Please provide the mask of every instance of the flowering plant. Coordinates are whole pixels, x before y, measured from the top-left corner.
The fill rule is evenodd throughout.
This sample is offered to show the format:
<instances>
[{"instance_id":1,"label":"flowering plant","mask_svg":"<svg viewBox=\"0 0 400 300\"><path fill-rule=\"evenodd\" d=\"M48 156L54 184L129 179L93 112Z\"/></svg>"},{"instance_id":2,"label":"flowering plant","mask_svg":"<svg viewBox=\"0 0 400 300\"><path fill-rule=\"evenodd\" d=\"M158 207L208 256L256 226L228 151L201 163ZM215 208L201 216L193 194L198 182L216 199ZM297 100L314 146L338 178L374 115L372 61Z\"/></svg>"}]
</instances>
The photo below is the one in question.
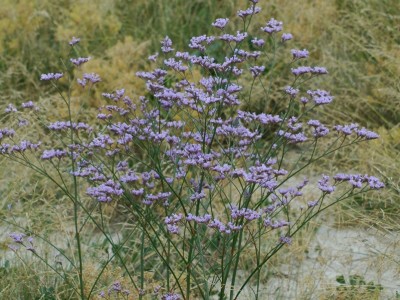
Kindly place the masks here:
<instances>
[{"instance_id":1,"label":"flowering plant","mask_svg":"<svg viewBox=\"0 0 400 300\"><path fill-rule=\"evenodd\" d=\"M131 98L121 89L103 95L108 103L99 109L98 123L90 124L80 121L81 115L72 113L70 91L58 90L69 112L68 120L45 123L33 102L22 103L21 109L28 110L44 124L53 138L47 143L19 140L14 129L2 128L0 150L2 155L29 167L52 180L71 201L74 211L77 264L73 258L67 257L79 280L76 292L83 299L90 298L97 289L96 282L87 290L84 274L85 263L80 232L90 222L102 233L113 249L113 254L99 268L97 279L114 259L121 265L140 299L147 294L160 294L161 299L189 299L196 297L207 299L216 294L221 299L238 299L246 286L255 285L254 294L259 295L261 270L271 258L292 241L297 232L314 217L337 202L372 189L379 189L384 186L375 176L355 174L322 175L317 184L320 193L313 199L306 199L303 207L302 190L310 181L299 177L309 165L345 147L377 138L377 134L355 124L330 126L310 117L312 112L333 101L333 96L327 91L319 89L305 89L306 82L329 73L324 67L296 65L310 55L307 50L292 49L290 62L293 79L290 85L282 88L282 98L286 108L275 115L242 110L241 102L246 92L250 97L255 85L261 86L267 99L271 92L265 82L272 81L269 52L286 51L286 45L293 37L288 33L281 34L283 23L271 18L260 30L260 37L250 37L247 31L252 19L260 10L256 0L251 0L249 8L236 13L242 20L244 30L232 34L226 29L230 19L218 19L212 23L218 35L193 37L188 45L194 52L175 51L172 41L166 36L161 42L162 55L154 54L148 59L159 66L149 72L138 72L137 76L145 80L148 94L137 100ZM94 212L93 206L84 201L88 197L92 198L101 215L106 206L118 201L130 217L133 227L120 244L113 237L112 230ZM90 89L101 81L100 75L88 72L75 79L67 72L42 74L41 80L48 81L58 89L58 81L67 76L72 88ZM140 239L138 254L132 264L128 264L123 248L133 237ZM14 252L21 243L35 255L40 256L31 237L24 243L25 234L12 233ZM129 288L123 288L120 282L114 282L108 292L101 291L99 297L111 297L115 294L129 298ZM153 279L161 284L150 292L143 272L149 266L158 266ZM208 48L218 42L227 53L221 62L210 55ZM70 68L76 68L89 61L88 57L70 58ZM249 270L240 270L249 253L253 254L255 263ZM295 163L286 162L287 153L301 150ZM19 109L10 104L5 111L20 118ZM70 43L72 48L79 47L79 39L74 37ZM198 68L203 76L196 81L192 75ZM83 221L78 214L83 211L86 217Z\"/></svg>"}]
</instances>

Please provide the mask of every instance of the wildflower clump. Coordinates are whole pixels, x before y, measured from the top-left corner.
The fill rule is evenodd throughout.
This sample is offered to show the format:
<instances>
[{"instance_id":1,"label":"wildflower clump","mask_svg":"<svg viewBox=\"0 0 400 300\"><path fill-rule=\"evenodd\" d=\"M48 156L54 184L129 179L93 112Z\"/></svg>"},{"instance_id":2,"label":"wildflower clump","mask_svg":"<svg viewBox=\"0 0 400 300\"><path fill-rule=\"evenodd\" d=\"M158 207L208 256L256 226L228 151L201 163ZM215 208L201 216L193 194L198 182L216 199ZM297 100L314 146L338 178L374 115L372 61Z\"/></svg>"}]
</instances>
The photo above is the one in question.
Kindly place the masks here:
<instances>
[{"instance_id":1,"label":"wildflower clump","mask_svg":"<svg viewBox=\"0 0 400 300\"><path fill-rule=\"evenodd\" d=\"M261 268L281 249L291 244L297 232L313 218L332 204L369 190L382 188L383 184L374 176L337 174L323 175L314 183L320 191L315 200L308 202L307 209L300 209L297 202L301 202L304 187L309 184L308 178L293 184L304 169L320 159L344 148L379 137L378 135L356 125L337 125L332 128L320 121L312 118L311 112L331 103L335 99L328 91L304 87L312 78L329 73L324 67L299 66L291 69L293 76L290 86L282 87L286 108L276 115L242 110L241 106L243 93L258 84L268 93L265 82L273 80L268 74L268 56L265 52L269 39L277 46L273 51L286 51L292 64L309 56L308 50L286 50L286 43L294 37L288 33L281 34L283 23L272 18L256 33L237 31L233 34L225 31L229 20L219 18L212 23L217 35L192 37L188 46L191 52L175 50L172 40L167 36L160 42L162 55L154 54L148 58L157 66L153 71L137 72L136 76L146 81L147 95L133 99L121 87L113 92L102 93L106 104L98 109L97 124L86 124L70 112L68 120L62 120L48 124L47 128L54 138L53 144L25 141L18 144L17 133L7 128L2 129L1 154L46 174L47 167L56 168L56 177L51 179L73 203L75 213L83 209L87 214L87 220L99 228L115 251L114 258L124 266L127 274L133 274L136 268L129 267L103 224L94 218L82 199L90 197L99 208L118 201L135 225L132 233L126 233L126 243L132 236L140 239L140 250L132 265L144 269L145 258L151 260L151 265L160 266L155 276L161 282L164 293L161 299L190 299L195 296L207 299L216 292L220 298L237 299L247 285L255 285L255 294L259 293ZM245 272L245 279L238 282L238 275L246 250L256 248L255 266ZM71 83L89 90L93 84L101 84L101 79L96 73L84 73L81 78L70 79ZM237 12L246 29L253 16L260 11L256 1L250 1L250 8ZM140 291L138 297L151 292L139 272L137 281L132 278L132 290ZM77 266L80 285L85 283L81 275L84 262L80 237L76 233L76 242L79 262ZM214 43L222 43L226 55L221 61L208 54L208 50ZM286 164L285 157L295 146L303 152L296 164ZM48 80L56 86L61 73L42 74L42 80ZM117 281L110 289L108 295L124 293L123 289ZM90 58L70 58L71 68L87 62ZM197 68L203 76L198 81L191 76ZM61 92L61 96L67 106L72 105L68 96ZM240 80L244 73L252 80L243 85ZM75 48L79 39L75 38L69 44ZM247 48L250 43L259 48L255 51ZM344 192L334 195L341 185ZM91 295L83 295L83 288L80 293L82 299ZM146 255L145 250L152 252L150 258ZM18 114L17 110L9 113Z\"/></svg>"}]
</instances>

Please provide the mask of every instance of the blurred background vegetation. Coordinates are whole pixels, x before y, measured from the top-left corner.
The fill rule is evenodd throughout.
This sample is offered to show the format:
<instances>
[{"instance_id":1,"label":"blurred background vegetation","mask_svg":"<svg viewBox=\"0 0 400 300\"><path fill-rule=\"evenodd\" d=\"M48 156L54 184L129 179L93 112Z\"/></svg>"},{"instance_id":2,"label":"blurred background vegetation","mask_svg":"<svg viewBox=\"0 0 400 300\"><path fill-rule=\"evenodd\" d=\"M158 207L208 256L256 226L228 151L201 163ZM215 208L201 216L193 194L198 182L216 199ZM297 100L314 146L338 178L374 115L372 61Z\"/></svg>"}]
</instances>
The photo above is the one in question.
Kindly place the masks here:
<instances>
[{"instance_id":1,"label":"blurred background vegetation","mask_svg":"<svg viewBox=\"0 0 400 300\"><path fill-rule=\"evenodd\" d=\"M228 17L232 20L229 30L240 29L240 21L234 18L237 10L248 6L248 0L196 0L192 1L174 0L167 1L151 0L100 0L96 1L50 0L31 1L25 0L3 0L0 10L0 99L2 104L24 102L30 100L44 102L55 117L64 115L57 101L51 101L55 91L38 80L41 73L54 72L62 70L62 60L70 56L68 42L73 35L82 38L79 56L92 56L92 61L83 67L83 71L99 73L103 81L91 95L83 97L81 89L75 89L73 96L86 109L96 108L101 102L100 92L109 91L124 87L130 95L137 96L145 94L144 83L135 77L135 72L149 67L146 58L159 50L159 41L166 35L170 36L176 49L188 49L187 45L190 37L205 34L216 34L210 24L217 17ZM327 67L330 74L317 81L316 86L330 91L335 97L334 103L327 109L319 110L320 116L331 123L356 122L378 132L383 138L358 151L354 150L335 159L335 166L330 159L323 167L336 171L344 166L355 171L381 173L389 187L384 203L379 202L379 208L386 207L390 211L395 197L399 194L400 102L400 0L317 0L313 1L269 0L258 3L263 9L253 26L255 30L266 20L273 17L284 22L284 32L291 32L294 36L283 59L289 59L289 48L309 49L311 63ZM246 104L246 108L258 111L270 111L274 98L267 104L262 97L262 93L255 92L250 103ZM283 75L276 83L278 87L282 87L288 75Z\"/></svg>"},{"instance_id":2,"label":"blurred background vegetation","mask_svg":"<svg viewBox=\"0 0 400 300\"><path fill-rule=\"evenodd\" d=\"M166 34L172 39L175 49L185 50L191 37L206 34L215 34L215 29L209 25L218 17L227 17L232 19L229 30L241 29L239 21L233 21L237 10L247 8L249 1L241 0L81 0L1 0L0 12L0 101L2 106L12 103L16 104L30 100L47 105L49 113L57 117L65 114L55 100L51 101L55 96L55 92L50 86L39 81L40 73L56 72L62 70L62 60L70 56L68 41L74 36L81 38L80 51L72 56L92 56L91 62L83 67L85 72L97 72L103 80L90 95L83 95L79 89L75 90L73 96L79 103L85 101L84 107L88 110L95 109L100 103L100 94L124 87L133 98L145 93L143 82L135 77L136 71L150 68L147 57L159 50L159 42ZM361 220L354 215L366 216L375 224L394 227L388 220L398 217L400 210L400 154L400 0L260 0L259 4L263 9L253 26L255 30L272 17L284 22L284 32L291 32L295 39L288 44L286 59L290 60L290 48L309 49L311 63L327 67L330 74L317 80L315 88L328 89L336 98L331 105L319 111L319 117L330 124L355 122L379 133L382 138L365 146L350 150L324 162L316 167L318 172L332 173L340 171L367 172L382 177L388 188L378 194L370 194L345 205L342 212L348 220ZM36 201L40 201L44 207L52 207L52 201L58 197L55 190L44 189L42 181L32 174L2 161L0 192L3 197L0 204L3 208L17 201L23 201L25 207L37 208ZM254 93L251 103L246 104L248 110L271 111L271 104L263 101L261 94ZM49 225L54 214L44 215L38 212L44 224ZM283 75L282 82L276 83L281 87L287 76ZM23 189L23 194L16 192L16 186Z\"/></svg>"}]
</instances>

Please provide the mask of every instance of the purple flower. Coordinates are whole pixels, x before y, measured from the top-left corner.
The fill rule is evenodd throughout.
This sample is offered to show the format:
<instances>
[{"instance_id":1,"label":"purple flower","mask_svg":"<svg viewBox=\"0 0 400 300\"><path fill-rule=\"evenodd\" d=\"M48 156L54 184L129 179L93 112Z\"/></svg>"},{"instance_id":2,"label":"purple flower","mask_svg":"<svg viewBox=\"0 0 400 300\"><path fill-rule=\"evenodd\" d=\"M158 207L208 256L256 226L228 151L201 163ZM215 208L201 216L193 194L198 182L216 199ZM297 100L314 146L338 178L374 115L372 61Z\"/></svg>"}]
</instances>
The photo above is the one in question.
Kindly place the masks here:
<instances>
[{"instance_id":1,"label":"purple flower","mask_svg":"<svg viewBox=\"0 0 400 300\"><path fill-rule=\"evenodd\" d=\"M351 135L352 133L357 131L358 129L358 124L352 123L353 124L345 125L338 125L334 126L334 130L335 130L342 133L347 136L347 135Z\"/></svg>"},{"instance_id":2,"label":"purple flower","mask_svg":"<svg viewBox=\"0 0 400 300\"><path fill-rule=\"evenodd\" d=\"M23 108L36 108L34 103L31 101L27 101L29 102L22 103L21 106Z\"/></svg>"},{"instance_id":3,"label":"purple flower","mask_svg":"<svg viewBox=\"0 0 400 300\"><path fill-rule=\"evenodd\" d=\"M251 41L254 46L261 47L265 44L265 41L262 39L255 38L251 40Z\"/></svg>"},{"instance_id":4,"label":"purple flower","mask_svg":"<svg viewBox=\"0 0 400 300\"><path fill-rule=\"evenodd\" d=\"M293 37L291 33L283 33L281 38L283 43L284 42L285 42L289 40L293 39Z\"/></svg>"},{"instance_id":5,"label":"purple flower","mask_svg":"<svg viewBox=\"0 0 400 300\"><path fill-rule=\"evenodd\" d=\"M276 229L291 225L290 224L290 222L283 220L278 221L274 223L269 219L264 219L264 227L271 227L272 229Z\"/></svg>"},{"instance_id":6,"label":"purple flower","mask_svg":"<svg viewBox=\"0 0 400 300\"><path fill-rule=\"evenodd\" d=\"M10 233L9 235L13 240L15 243L19 243L21 244L23 243L23 239L26 235L22 233Z\"/></svg>"},{"instance_id":7,"label":"purple flower","mask_svg":"<svg viewBox=\"0 0 400 300\"><path fill-rule=\"evenodd\" d=\"M190 200L193 201L197 201L205 198L206 197L206 193L205 195L204 191L199 192L201 193L195 192L192 196L191 194Z\"/></svg>"},{"instance_id":8,"label":"purple flower","mask_svg":"<svg viewBox=\"0 0 400 300\"><path fill-rule=\"evenodd\" d=\"M248 58L252 58L257 59L261 54L261 52L259 51L255 51L251 52L240 49L235 49L235 53L236 55L244 57L248 59Z\"/></svg>"},{"instance_id":9,"label":"purple flower","mask_svg":"<svg viewBox=\"0 0 400 300\"><path fill-rule=\"evenodd\" d=\"M63 77L63 73L48 73L46 74L41 74L40 80L46 81L53 80L53 79L56 80L61 79L59 78Z\"/></svg>"},{"instance_id":10,"label":"purple flower","mask_svg":"<svg viewBox=\"0 0 400 300\"><path fill-rule=\"evenodd\" d=\"M319 202L320 201L317 200L313 201L309 201L308 203L308 207L311 208L317 206Z\"/></svg>"},{"instance_id":11,"label":"purple flower","mask_svg":"<svg viewBox=\"0 0 400 300\"><path fill-rule=\"evenodd\" d=\"M285 93L289 95L291 98L295 98L298 93L299 93L299 89L296 89L290 86L287 86L285 89Z\"/></svg>"},{"instance_id":12,"label":"purple flower","mask_svg":"<svg viewBox=\"0 0 400 300\"><path fill-rule=\"evenodd\" d=\"M89 187L87 190L87 194L95 198L100 202L111 202L112 200L112 196L121 196L124 192L119 183L117 183L111 180L108 180L108 181L96 187Z\"/></svg>"},{"instance_id":13,"label":"purple flower","mask_svg":"<svg viewBox=\"0 0 400 300\"><path fill-rule=\"evenodd\" d=\"M283 22L278 21L273 18L271 18L267 23L265 27L261 27L261 30L270 34L281 31L282 29Z\"/></svg>"},{"instance_id":14,"label":"purple flower","mask_svg":"<svg viewBox=\"0 0 400 300\"><path fill-rule=\"evenodd\" d=\"M131 190L131 193L135 196L139 196L144 194L144 189L142 188L138 190Z\"/></svg>"},{"instance_id":15,"label":"purple flower","mask_svg":"<svg viewBox=\"0 0 400 300\"><path fill-rule=\"evenodd\" d=\"M363 128L360 129L356 131L357 135L358 136L364 138L368 140L375 139L379 138L379 135L376 133L372 131L370 131L363 127Z\"/></svg>"},{"instance_id":16,"label":"purple flower","mask_svg":"<svg viewBox=\"0 0 400 300\"><path fill-rule=\"evenodd\" d=\"M160 53L156 53L148 57L148 60L154 62L155 62L159 54Z\"/></svg>"},{"instance_id":17,"label":"purple flower","mask_svg":"<svg viewBox=\"0 0 400 300\"><path fill-rule=\"evenodd\" d=\"M165 224L175 224L182 220L183 219L183 215L181 214L172 214L171 216L167 216L165 219Z\"/></svg>"},{"instance_id":18,"label":"purple flower","mask_svg":"<svg viewBox=\"0 0 400 300\"><path fill-rule=\"evenodd\" d=\"M161 46L161 49L163 53L168 53L173 51L174 49L172 47L172 43L171 39L167 36L161 41L162 48Z\"/></svg>"},{"instance_id":19,"label":"purple flower","mask_svg":"<svg viewBox=\"0 0 400 300\"><path fill-rule=\"evenodd\" d=\"M296 59L307 58L309 54L309 51L305 49L302 50L292 49L291 52L293 56L293 59Z\"/></svg>"},{"instance_id":20,"label":"purple flower","mask_svg":"<svg viewBox=\"0 0 400 300\"><path fill-rule=\"evenodd\" d=\"M292 239L290 237L286 236L281 236L279 240L280 240L280 243L285 244L291 245L292 241Z\"/></svg>"},{"instance_id":21,"label":"purple flower","mask_svg":"<svg viewBox=\"0 0 400 300\"><path fill-rule=\"evenodd\" d=\"M245 18L248 16L258 14L261 10L261 8L257 6L253 5L254 6L247 8L249 9L244 10L240 10L237 12L237 16L244 19Z\"/></svg>"},{"instance_id":22,"label":"purple flower","mask_svg":"<svg viewBox=\"0 0 400 300\"><path fill-rule=\"evenodd\" d=\"M119 292L122 290L122 286L120 282L116 281L118 282L114 282L111 286L110 289L114 291Z\"/></svg>"},{"instance_id":23,"label":"purple flower","mask_svg":"<svg viewBox=\"0 0 400 300\"><path fill-rule=\"evenodd\" d=\"M177 225L173 224L167 224L167 229L169 233L174 234L179 234L179 227Z\"/></svg>"},{"instance_id":24,"label":"purple flower","mask_svg":"<svg viewBox=\"0 0 400 300\"><path fill-rule=\"evenodd\" d=\"M87 83L87 80L85 79L80 79L78 78L77 80L78 84L82 86L83 87L85 87Z\"/></svg>"},{"instance_id":25,"label":"purple flower","mask_svg":"<svg viewBox=\"0 0 400 300\"><path fill-rule=\"evenodd\" d=\"M12 104L10 104L12 103L8 104L5 110L6 114L7 113L17 112L18 111L16 107Z\"/></svg>"},{"instance_id":26,"label":"purple flower","mask_svg":"<svg viewBox=\"0 0 400 300\"><path fill-rule=\"evenodd\" d=\"M182 299L180 294L175 294L177 293L170 292L170 293L163 295L162 294L161 300L178 300Z\"/></svg>"},{"instance_id":27,"label":"purple flower","mask_svg":"<svg viewBox=\"0 0 400 300\"><path fill-rule=\"evenodd\" d=\"M298 133L294 133L286 132L282 130L279 130L277 134L279 135L277 136L282 136L286 138L290 143L301 143L307 141L307 136L303 133L302 132Z\"/></svg>"},{"instance_id":28,"label":"purple flower","mask_svg":"<svg viewBox=\"0 0 400 300\"><path fill-rule=\"evenodd\" d=\"M93 84L101 81L101 79L99 75L95 73L84 73L83 75L83 79L86 80L87 80L93 83Z\"/></svg>"},{"instance_id":29,"label":"purple flower","mask_svg":"<svg viewBox=\"0 0 400 300\"><path fill-rule=\"evenodd\" d=\"M44 150L44 151L41 157L44 160L51 160L52 158L56 158L60 159L63 157L67 156L67 152L64 150L52 149L50 150Z\"/></svg>"},{"instance_id":30,"label":"purple flower","mask_svg":"<svg viewBox=\"0 0 400 300\"><path fill-rule=\"evenodd\" d=\"M15 152L23 152L27 150L34 150L38 149L41 143L42 142L40 142L36 144L31 143L30 141L22 140L19 145L13 145L10 150L9 148L10 153ZM3 151L8 150L9 146L9 145L6 144L1 146L5 147L1 150ZM4 149L5 148L7 149Z\"/></svg>"},{"instance_id":31,"label":"purple flower","mask_svg":"<svg viewBox=\"0 0 400 300\"><path fill-rule=\"evenodd\" d=\"M318 188L322 191L328 194L329 194L335 191L336 187L331 185L329 185L329 176L325 175L323 175L321 180L318 181Z\"/></svg>"},{"instance_id":32,"label":"purple flower","mask_svg":"<svg viewBox=\"0 0 400 300\"><path fill-rule=\"evenodd\" d=\"M80 42L80 38L72 37L71 41L69 43L70 46L73 46Z\"/></svg>"},{"instance_id":33,"label":"purple flower","mask_svg":"<svg viewBox=\"0 0 400 300\"><path fill-rule=\"evenodd\" d=\"M314 66L316 67L311 68L311 73L315 75L319 75L328 74L328 72L326 68L324 67Z\"/></svg>"},{"instance_id":34,"label":"purple flower","mask_svg":"<svg viewBox=\"0 0 400 300\"><path fill-rule=\"evenodd\" d=\"M173 58L168 58L170 59L164 60L164 64L174 70L178 72L185 72L188 68L187 66L183 66L182 63L182 61L177 61Z\"/></svg>"},{"instance_id":35,"label":"purple flower","mask_svg":"<svg viewBox=\"0 0 400 300\"><path fill-rule=\"evenodd\" d=\"M340 182L341 181L346 181L350 180L351 176L350 174L340 173L336 174L333 178L335 178L333 179Z\"/></svg>"},{"instance_id":36,"label":"purple flower","mask_svg":"<svg viewBox=\"0 0 400 300\"><path fill-rule=\"evenodd\" d=\"M248 208L243 208L239 209L235 206L232 206L230 207L231 213L232 220L233 219L243 218L249 221L256 220L254 219L258 219L261 217L261 213L255 211Z\"/></svg>"},{"instance_id":37,"label":"purple flower","mask_svg":"<svg viewBox=\"0 0 400 300\"><path fill-rule=\"evenodd\" d=\"M228 24L229 20L228 18L218 18L213 24L212 22L212 26L213 26L217 28L222 29Z\"/></svg>"},{"instance_id":38,"label":"purple flower","mask_svg":"<svg viewBox=\"0 0 400 300\"><path fill-rule=\"evenodd\" d=\"M70 62L77 66L79 66L87 62L92 58L90 57L85 57L87 58L80 57L78 58L72 58L71 57Z\"/></svg>"},{"instance_id":39,"label":"purple flower","mask_svg":"<svg viewBox=\"0 0 400 300\"><path fill-rule=\"evenodd\" d=\"M263 71L264 73L265 67L266 66L252 66L254 67L250 67L250 71L253 77L254 78L258 77Z\"/></svg>"},{"instance_id":40,"label":"purple flower","mask_svg":"<svg viewBox=\"0 0 400 300\"><path fill-rule=\"evenodd\" d=\"M205 224L209 223L211 219L211 215L207 214L206 214L203 216L194 216L190 212L186 218L187 221L194 221L199 224Z\"/></svg>"},{"instance_id":41,"label":"purple flower","mask_svg":"<svg viewBox=\"0 0 400 300\"><path fill-rule=\"evenodd\" d=\"M248 33L247 32L243 32L237 31L236 37L235 35L225 34L221 35L220 38L221 40L229 42L234 42L239 43L243 41L248 35Z\"/></svg>"},{"instance_id":42,"label":"purple flower","mask_svg":"<svg viewBox=\"0 0 400 300\"><path fill-rule=\"evenodd\" d=\"M313 127L314 129L313 135L317 138L320 137L327 135L329 133L329 129L322 124L317 120L309 120L307 123L308 125Z\"/></svg>"},{"instance_id":43,"label":"purple flower","mask_svg":"<svg viewBox=\"0 0 400 300\"><path fill-rule=\"evenodd\" d=\"M305 97L301 97L300 100L300 102L304 105L309 102L309 99Z\"/></svg>"},{"instance_id":44,"label":"purple flower","mask_svg":"<svg viewBox=\"0 0 400 300\"><path fill-rule=\"evenodd\" d=\"M311 95L316 105L319 105L328 104L332 102L334 97L330 95L331 94L327 91L317 89L319 90L309 90L308 89L307 94Z\"/></svg>"},{"instance_id":45,"label":"purple flower","mask_svg":"<svg viewBox=\"0 0 400 300\"><path fill-rule=\"evenodd\" d=\"M192 49L197 49L204 52L206 49L206 47L202 44L206 43L208 45L212 43L215 39L215 37L211 36L201 35L203 36L192 37L190 41L189 47ZM181 56L181 53L177 53L176 57ZM185 59L187 57L181 57Z\"/></svg>"},{"instance_id":46,"label":"purple flower","mask_svg":"<svg viewBox=\"0 0 400 300\"><path fill-rule=\"evenodd\" d=\"M385 187L384 183L383 183L377 178L373 176L368 176L368 183L371 189L381 189Z\"/></svg>"},{"instance_id":47,"label":"purple flower","mask_svg":"<svg viewBox=\"0 0 400 300\"><path fill-rule=\"evenodd\" d=\"M299 76L304 74L309 73L311 72L312 68L308 66L299 66L301 67L293 68L291 70L292 72L295 76Z\"/></svg>"}]
</instances>

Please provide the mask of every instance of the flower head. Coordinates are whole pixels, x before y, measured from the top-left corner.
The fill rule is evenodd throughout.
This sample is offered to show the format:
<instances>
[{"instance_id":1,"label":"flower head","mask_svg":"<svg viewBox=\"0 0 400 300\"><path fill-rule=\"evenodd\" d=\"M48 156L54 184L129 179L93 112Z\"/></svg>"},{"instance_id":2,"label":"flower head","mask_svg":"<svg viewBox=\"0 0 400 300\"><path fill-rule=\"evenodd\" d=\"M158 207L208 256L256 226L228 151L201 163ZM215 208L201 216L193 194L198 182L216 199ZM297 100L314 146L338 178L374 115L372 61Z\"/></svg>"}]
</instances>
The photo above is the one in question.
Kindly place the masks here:
<instances>
[{"instance_id":1,"label":"flower head","mask_svg":"<svg viewBox=\"0 0 400 300\"><path fill-rule=\"evenodd\" d=\"M290 33L283 33L281 38L282 42L283 42L293 39L293 35Z\"/></svg>"},{"instance_id":2,"label":"flower head","mask_svg":"<svg viewBox=\"0 0 400 300\"><path fill-rule=\"evenodd\" d=\"M87 80L93 83L93 84L101 81L101 79L99 75L95 73L84 73L83 75L83 79L86 80Z\"/></svg>"},{"instance_id":3,"label":"flower head","mask_svg":"<svg viewBox=\"0 0 400 300\"><path fill-rule=\"evenodd\" d=\"M41 74L40 80L46 81L53 80L53 79L56 80L61 79L59 78L63 77L63 73L48 73L46 74Z\"/></svg>"},{"instance_id":4,"label":"flower head","mask_svg":"<svg viewBox=\"0 0 400 300\"><path fill-rule=\"evenodd\" d=\"M220 29L226 28L224 27L228 24L229 20L228 18L218 18L213 24L212 22L212 26L213 26Z\"/></svg>"},{"instance_id":5,"label":"flower head","mask_svg":"<svg viewBox=\"0 0 400 300\"><path fill-rule=\"evenodd\" d=\"M278 21L273 18L271 18L267 23L265 27L261 27L261 30L270 34L281 31L283 27L282 28L283 22Z\"/></svg>"},{"instance_id":6,"label":"flower head","mask_svg":"<svg viewBox=\"0 0 400 300\"><path fill-rule=\"evenodd\" d=\"M172 47L172 41L167 35L161 42L162 47L161 48L162 52L164 53L168 53L173 51L174 49Z\"/></svg>"},{"instance_id":7,"label":"flower head","mask_svg":"<svg viewBox=\"0 0 400 300\"><path fill-rule=\"evenodd\" d=\"M71 41L69 43L70 46L73 46L80 42L80 38L72 37Z\"/></svg>"}]
</instances>

